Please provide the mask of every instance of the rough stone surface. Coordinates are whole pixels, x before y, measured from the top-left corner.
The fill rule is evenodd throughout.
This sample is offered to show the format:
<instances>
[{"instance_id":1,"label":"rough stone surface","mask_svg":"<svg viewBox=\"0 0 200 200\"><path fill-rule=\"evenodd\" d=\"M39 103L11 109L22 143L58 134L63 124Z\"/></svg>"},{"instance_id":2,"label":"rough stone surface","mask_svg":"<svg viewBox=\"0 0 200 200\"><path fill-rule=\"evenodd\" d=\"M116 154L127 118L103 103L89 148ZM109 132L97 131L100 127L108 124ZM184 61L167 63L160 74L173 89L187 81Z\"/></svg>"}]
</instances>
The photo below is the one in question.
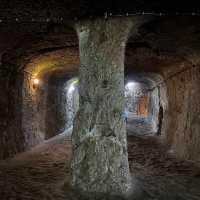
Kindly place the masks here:
<instances>
[{"instance_id":1,"label":"rough stone surface","mask_svg":"<svg viewBox=\"0 0 200 200\"><path fill-rule=\"evenodd\" d=\"M44 80L43 85L40 84L36 86L35 87L33 81L34 79L31 74L27 73L24 73L24 75L23 86L21 87L22 93L22 122L22 134L23 134L25 138L26 150L44 141L45 135L44 128L43 130L44 125L43 118L42 120L44 105L46 101L46 92L45 94L46 88L45 82Z\"/></svg>"},{"instance_id":2,"label":"rough stone surface","mask_svg":"<svg viewBox=\"0 0 200 200\"><path fill-rule=\"evenodd\" d=\"M73 140L72 173L72 185L84 191L103 193L125 194L129 190L130 184L130 178L127 154L127 147L125 123L122 116L124 108L124 52L128 35L133 22L129 18L123 20L118 19L83 21L77 25L77 30L79 38L80 58L81 63L79 77L79 81L80 107L75 119L75 123L72 136Z\"/></svg>"},{"instance_id":3,"label":"rough stone surface","mask_svg":"<svg viewBox=\"0 0 200 200\"><path fill-rule=\"evenodd\" d=\"M64 75L56 76L55 74L51 74L48 80L47 93L47 97L45 107L45 117L44 115L45 123L45 138L48 139L63 132L65 128L67 122L66 107L67 106L66 102L66 98L65 83L67 82L67 78L66 75Z\"/></svg>"},{"instance_id":4,"label":"rough stone surface","mask_svg":"<svg viewBox=\"0 0 200 200\"><path fill-rule=\"evenodd\" d=\"M199 64L200 46L198 40L200 27L199 24L199 17L177 17L179 18L171 17L163 23L162 20L158 20L156 24L152 23L146 25L151 27L151 31L147 33L145 30L145 26L140 30L145 32L135 40L130 45L127 49L127 54L126 61L127 66L134 66L134 72L151 72L156 73L162 77L162 79L155 82L158 87L158 95L160 96L159 107L162 106L163 110L163 115L162 126L160 132L164 142L170 145L178 157L186 159L191 159L194 161L199 162L199 137L196 135L199 135L199 110L200 106L199 101Z\"/></svg>"},{"instance_id":5,"label":"rough stone surface","mask_svg":"<svg viewBox=\"0 0 200 200\"><path fill-rule=\"evenodd\" d=\"M9 73L1 68L0 79L0 83L1 87L0 94L1 98L0 99L1 110L0 115L1 116L0 129L1 136L0 143L1 148L0 151L0 159L3 159L12 156L18 152L24 151L26 145L25 144L25 138L23 134L22 133L22 122L21 124L22 116L21 110L22 108L22 90L21 90L23 83L23 74L18 73L14 72L11 72ZM13 73L16 75L14 76L13 77Z\"/></svg>"},{"instance_id":6,"label":"rough stone surface","mask_svg":"<svg viewBox=\"0 0 200 200\"><path fill-rule=\"evenodd\" d=\"M76 78L72 78L67 82L65 87L64 90L66 101L65 112L66 110L66 120L65 129L67 129L73 127L73 122L76 114L79 108L79 100L78 83L78 79Z\"/></svg>"},{"instance_id":7,"label":"rough stone surface","mask_svg":"<svg viewBox=\"0 0 200 200\"><path fill-rule=\"evenodd\" d=\"M65 47L74 45L73 38L77 39L73 31L71 32L73 36L65 35L66 31L69 33L67 28L58 31L60 34L56 34L58 26L56 25L57 29L53 26L49 27L47 22L43 23L39 23L35 22L31 23L25 23L10 22L8 23L0 23L0 80L1 84L0 98L0 129L1 133L0 142L2 148L0 150L0 159L11 157L17 153L27 150L27 148L37 144L43 140L45 127L44 118L44 113L41 112L45 110L43 103L45 102L45 96L42 95L42 90L32 90L33 81L32 78L39 75L42 70L47 72L59 66L65 68L65 71L71 71L76 68L79 62L78 55L78 51L76 47L71 49L66 50ZM52 55L52 50L55 50L53 57ZM12 32L12 35L7 33Z\"/></svg>"},{"instance_id":8,"label":"rough stone surface","mask_svg":"<svg viewBox=\"0 0 200 200\"><path fill-rule=\"evenodd\" d=\"M172 148L176 153L179 157L196 161L200 162L200 157L199 155L200 151L199 146L200 142L199 138L200 122L200 104L199 100L200 88L200 69L199 64L195 66L187 66L188 68L187 70L183 71L170 79L171 80L166 81L166 86L161 87L161 90L167 90L167 95L168 107L166 108L166 112L164 116L164 126L162 130L162 133L168 143L172 145Z\"/></svg>"},{"instance_id":9,"label":"rough stone surface","mask_svg":"<svg viewBox=\"0 0 200 200\"><path fill-rule=\"evenodd\" d=\"M66 103L66 94L64 90L64 84L67 80L66 77L64 81L62 76L67 76L63 72L59 75L51 74L53 81L48 81L50 76L38 76L40 83L34 86L33 81L34 79L33 74L25 72L12 72L12 73L2 69L0 72L1 90L1 111L1 121L0 126L1 134L0 145L1 143L0 158L3 159L14 156L17 153L25 151L38 144L44 141L45 138L49 138L64 131L66 122L66 115L65 111Z\"/></svg>"}]
</instances>

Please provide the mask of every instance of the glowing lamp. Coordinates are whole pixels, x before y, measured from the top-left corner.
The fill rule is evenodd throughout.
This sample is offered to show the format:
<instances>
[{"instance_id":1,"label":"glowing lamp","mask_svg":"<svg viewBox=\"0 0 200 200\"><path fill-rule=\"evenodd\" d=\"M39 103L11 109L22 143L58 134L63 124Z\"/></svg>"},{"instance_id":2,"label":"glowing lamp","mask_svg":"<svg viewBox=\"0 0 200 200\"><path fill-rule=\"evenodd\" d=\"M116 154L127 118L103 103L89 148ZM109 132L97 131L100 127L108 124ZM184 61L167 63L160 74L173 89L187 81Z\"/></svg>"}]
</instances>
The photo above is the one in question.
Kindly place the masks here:
<instances>
[{"instance_id":1,"label":"glowing lamp","mask_svg":"<svg viewBox=\"0 0 200 200\"><path fill-rule=\"evenodd\" d=\"M39 79L35 78L33 81L34 84L37 85L39 84Z\"/></svg>"},{"instance_id":2,"label":"glowing lamp","mask_svg":"<svg viewBox=\"0 0 200 200\"><path fill-rule=\"evenodd\" d=\"M134 88L135 86L135 82L128 82L126 85L126 86L129 90Z\"/></svg>"},{"instance_id":3,"label":"glowing lamp","mask_svg":"<svg viewBox=\"0 0 200 200\"><path fill-rule=\"evenodd\" d=\"M72 85L71 85L68 90L68 93L72 93L75 89L76 88Z\"/></svg>"}]
</instances>

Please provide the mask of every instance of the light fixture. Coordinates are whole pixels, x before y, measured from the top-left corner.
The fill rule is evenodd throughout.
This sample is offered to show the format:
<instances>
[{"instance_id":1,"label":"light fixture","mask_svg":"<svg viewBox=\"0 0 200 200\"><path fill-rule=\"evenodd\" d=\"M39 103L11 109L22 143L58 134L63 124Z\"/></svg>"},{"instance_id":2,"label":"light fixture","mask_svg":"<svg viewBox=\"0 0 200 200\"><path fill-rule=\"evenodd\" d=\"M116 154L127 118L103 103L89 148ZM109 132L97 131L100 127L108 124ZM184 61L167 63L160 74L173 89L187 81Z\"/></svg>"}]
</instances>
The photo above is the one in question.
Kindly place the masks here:
<instances>
[{"instance_id":1,"label":"light fixture","mask_svg":"<svg viewBox=\"0 0 200 200\"><path fill-rule=\"evenodd\" d=\"M75 89L74 85L71 85L68 90L69 95L71 93L75 90Z\"/></svg>"},{"instance_id":2,"label":"light fixture","mask_svg":"<svg viewBox=\"0 0 200 200\"><path fill-rule=\"evenodd\" d=\"M34 84L37 85L39 84L39 79L35 78L33 81Z\"/></svg>"},{"instance_id":3,"label":"light fixture","mask_svg":"<svg viewBox=\"0 0 200 200\"><path fill-rule=\"evenodd\" d=\"M131 89L133 89L134 88L136 83L134 82L128 82L125 87L130 90Z\"/></svg>"}]
</instances>

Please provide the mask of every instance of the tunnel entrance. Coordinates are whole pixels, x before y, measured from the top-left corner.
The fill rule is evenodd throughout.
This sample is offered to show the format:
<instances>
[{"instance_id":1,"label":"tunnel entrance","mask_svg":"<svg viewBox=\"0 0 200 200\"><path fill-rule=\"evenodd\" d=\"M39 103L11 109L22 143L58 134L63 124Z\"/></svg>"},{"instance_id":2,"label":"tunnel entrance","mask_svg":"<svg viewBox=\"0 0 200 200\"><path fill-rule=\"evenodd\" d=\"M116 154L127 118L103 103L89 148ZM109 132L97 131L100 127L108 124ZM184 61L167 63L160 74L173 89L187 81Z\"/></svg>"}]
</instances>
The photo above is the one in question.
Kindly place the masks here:
<instances>
[{"instance_id":1,"label":"tunnel entrance","mask_svg":"<svg viewBox=\"0 0 200 200\"><path fill-rule=\"evenodd\" d=\"M160 134L161 130L161 122L162 124L160 107L162 107L162 103L161 99L159 95L159 89L157 86L156 74L146 73L148 74L136 74L130 75L126 78L125 89L125 111L127 114L127 129L130 134L143 136L141 135L156 135Z\"/></svg>"},{"instance_id":2,"label":"tunnel entrance","mask_svg":"<svg viewBox=\"0 0 200 200\"><path fill-rule=\"evenodd\" d=\"M129 113L136 116L144 117L148 117L148 94L146 88L144 84L138 82L130 81L125 86L125 100L126 98L125 110Z\"/></svg>"},{"instance_id":3,"label":"tunnel entrance","mask_svg":"<svg viewBox=\"0 0 200 200\"><path fill-rule=\"evenodd\" d=\"M137 81L128 81L125 85L124 91L125 99L125 109L124 111L127 125L128 135L154 135L159 132L160 135L161 123L162 123L160 110L158 107L160 104L157 88L152 91L151 92L149 83L141 82ZM65 102L62 108L62 112L65 112L65 127L62 131L68 133L72 133L67 130L73 127L73 122L76 114L79 108L79 99L78 84L79 82L77 77L69 79L64 85L62 93L66 94L65 95Z\"/></svg>"},{"instance_id":4,"label":"tunnel entrance","mask_svg":"<svg viewBox=\"0 0 200 200\"><path fill-rule=\"evenodd\" d=\"M124 91L125 101L125 110L124 110L128 133L130 135L160 135L161 131L163 112L160 100L158 94L158 88L151 89L152 84L157 84L153 81L139 81L129 80L125 85ZM68 130L73 128L73 122L76 114L79 108L79 93L78 89L79 81L77 77L71 78L66 79L62 80L62 86L59 86L59 90L55 83L56 81L53 76L54 84L52 92L48 92L49 98L47 95L46 112L46 135L48 135L47 139L59 134L64 133L70 136L71 132ZM50 83L48 91L50 91L52 88ZM48 116L52 116L50 120ZM57 125L57 129L55 128Z\"/></svg>"},{"instance_id":5,"label":"tunnel entrance","mask_svg":"<svg viewBox=\"0 0 200 200\"><path fill-rule=\"evenodd\" d=\"M30 137L34 135L41 140L37 143L47 140L57 135L70 133L69 129L72 129L73 123L74 118L78 108L78 88L77 86L78 82L78 78L72 78L72 75L70 75L64 71L58 71L60 70L52 72L51 71L41 75L39 75L35 78L31 80L33 89L32 94L30 101L23 99L24 104L23 108L24 114L23 113L24 124L23 122L24 127L28 127L29 129L24 128L24 133ZM26 139L29 141L32 141L31 137ZM27 107L27 102L30 104ZM32 116L29 119L28 116ZM30 93L30 89L28 92Z\"/></svg>"}]
</instances>

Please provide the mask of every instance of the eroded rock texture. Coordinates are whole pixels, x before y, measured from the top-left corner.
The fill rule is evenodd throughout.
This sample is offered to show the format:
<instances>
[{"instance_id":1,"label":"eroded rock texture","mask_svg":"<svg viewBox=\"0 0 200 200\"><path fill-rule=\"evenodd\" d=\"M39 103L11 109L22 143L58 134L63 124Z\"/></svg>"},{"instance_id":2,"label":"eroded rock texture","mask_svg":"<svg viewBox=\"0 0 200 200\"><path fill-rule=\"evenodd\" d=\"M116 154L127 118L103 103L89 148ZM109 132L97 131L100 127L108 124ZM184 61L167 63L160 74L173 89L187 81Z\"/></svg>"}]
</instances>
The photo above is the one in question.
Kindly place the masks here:
<instances>
[{"instance_id":1,"label":"eroded rock texture","mask_svg":"<svg viewBox=\"0 0 200 200\"><path fill-rule=\"evenodd\" d=\"M166 108L166 112L164 118L164 125L163 129L167 142L172 145L172 148L179 157L186 159L191 159L196 161L200 161L200 157L199 155L200 151L199 147L200 141L199 137L200 123L200 107L199 103L200 85L200 68L197 64L196 66L187 66L186 69L181 72L166 82L166 86L161 88L161 90L166 90L167 94L168 107Z\"/></svg>"},{"instance_id":2,"label":"eroded rock texture","mask_svg":"<svg viewBox=\"0 0 200 200\"><path fill-rule=\"evenodd\" d=\"M156 24L149 24L151 28L150 32L148 34L142 33L141 37L132 42L127 49L127 66L134 66L133 70L149 73L154 73L162 77L160 80L155 77L148 75L151 79L155 80L155 85L159 98L158 102L161 109L154 110L161 116L159 120L161 123L159 128L161 137L165 143L169 144L176 156L185 159L191 159L199 163L199 149L200 145L199 134L199 111L200 107L199 100L199 70L200 62L199 57L200 53L199 32L200 28L199 23L200 17L191 17L181 16L179 17L169 17L166 21L158 20ZM163 113L159 111L163 109Z\"/></svg>"},{"instance_id":3,"label":"eroded rock texture","mask_svg":"<svg viewBox=\"0 0 200 200\"><path fill-rule=\"evenodd\" d=\"M0 83L1 87L0 94L1 98L0 102L1 108L0 116L1 118L0 127L1 137L0 144L1 148L0 153L0 159L3 159L12 156L18 152L23 151L24 151L25 147L25 138L22 132L21 116L22 116L21 110L22 108L22 90L19 88L22 88L23 80L23 74L12 72L8 73L1 65L0 78ZM16 73L14 77L13 73Z\"/></svg>"},{"instance_id":4,"label":"eroded rock texture","mask_svg":"<svg viewBox=\"0 0 200 200\"><path fill-rule=\"evenodd\" d=\"M78 83L78 79L77 77L73 77L73 78L68 79L65 83L63 87L63 89L62 93L65 100L65 104L62 109L63 110L64 108L65 118L65 130L72 128L74 119L77 112L79 108L79 100Z\"/></svg>"},{"instance_id":5,"label":"eroded rock texture","mask_svg":"<svg viewBox=\"0 0 200 200\"><path fill-rule=\"evenodd\" d=\"M67 122L66 115L66 105L67 107L66 100L66 93L64 89L65 83L67 79L64 75L63 78L60 74L60 76L51 75L48 81L47 97L45 111L45 133L46 139L48 139L64 131Z\"/></svg>"},{"instance_id":6,"label":"eroded rock texture","mask_svg":"<svg viewBox=\"0 0 200 200\"><path fill-rule=\"evenodd\" d=\"M72 185L84 191L103 193L113 193L124 194L129 190L130 178L127 154L127 144L125 124L122 115L124 108L124 52L129 31L134 22L127 18L123 19L117 19L86 21L80 22L77 26L77 30L79 38L80 58L81 64L79 77L80 82L79 86L80 102L80 107L75 119L75 123L72 136L73 142L72 171Z\"/></svg>"},{"instance_id":7,"label":"eroded rock texture","mask_svg":"<svg viewBox=\"0 0 200 200\"><path fill-rule=\"evenodd\" d=\"M41 112L45 110L44 105L46 101L42 93L45 89L44 82L40 85L39 89L33 89L33 77L39 76L41 71L49 72L54 68L58 66L60 67L64 66L66 70L71 71L77 67L79 62L78 55L78 49L75 47L71 48L74 43L72 38L76 38L74 31L66 37L67 28L57 31L56 30L55 26L47 25L49 23L25 23L9 22L0 24L0 107L0 159L11 157L18 153L26 150L30 147L35 145L44 140L45 120L44 113ZM44 86L44 90L40 87ZM69 41L68 43L65 39Z\"/></svg>"},{"instance_id":8,"label":"eroded rock texture","mask_svg":"<svg viewBox=\"0 0 200 200\"><path fill-rule=\"evenodd\" d=\"M43 141L44 141L45 136L44 131L44 127L43 116L44 105L46 102L46 87L47 87L45 82L44 80L43 85L34 86L33 79L32 75L24 72L24 75L23 86L18 89L22 90L22 123L21 121L22 129L22 134L24 135L26 148L27 149L36 145Z\"/></svg>"}]
</instances>

